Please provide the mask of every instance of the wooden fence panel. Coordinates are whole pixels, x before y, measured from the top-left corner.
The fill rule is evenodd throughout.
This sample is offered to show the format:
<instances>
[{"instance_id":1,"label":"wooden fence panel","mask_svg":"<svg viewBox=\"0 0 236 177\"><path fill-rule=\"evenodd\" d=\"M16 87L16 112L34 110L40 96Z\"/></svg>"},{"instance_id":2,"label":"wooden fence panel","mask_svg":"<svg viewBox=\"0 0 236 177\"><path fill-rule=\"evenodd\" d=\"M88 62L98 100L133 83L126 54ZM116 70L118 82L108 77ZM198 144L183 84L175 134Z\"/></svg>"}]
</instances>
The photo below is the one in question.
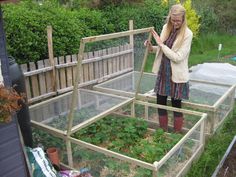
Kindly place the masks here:
<instances>
[{"instance_id":1,"label":"wooden fence panel","mask_svg":"<svg viewBox=\"0 0 236 177\"><path fill-rule=\"evenodd\" d=\"M92 62L90 63L89 64L89 79L90 81L95 79L95 74L93 73L95 73L94 69L95 67L93 62ZM91 58L93 58L93 52L89 52L88 55L88 59Z\"/></svg>"},{"instance_id":2,"label":"wooden fence panel","mask_svg":"<svg viewBox=\"0 0 236 177\"><path fill-rule=\"evenodd\" d=\"M108 59L104 59L106 60L103 60L103 76L107 76L108 74ZM108 50L104 49L103 48L102 53L103 56L107 55L107 51Z\"/></svg>"},{"instance_id":3,"label":"wooden fence panel","mask_svg":"<svg viewBox=\"0 0 236 177\"><path fill-rule=\"evenodd\" d=\"M61 68L57 70L59 70L60 82L60 89L62 89L66 88L66 71L64 67ZM64 56L63 57L59 57L59 67L60 65L60 64L64 64L65 63Z\"/></svg>"},{"instance_id":4,"label":"wooden fence panel","mask_svg":"<svg viewBox=\"0 0 236 177\"><path fill-rule=\"evenodd\" d=\"M57 90L60 89L60 81L61 83L60 78L60 73L58 69L56 69L56 77L55 75L56 79L56 88ZM54 57L54 63L56 67L58 65L58 61L56 57Z\"/></svg>"},{"instance_id":5,"label":"wooden fence panel","mask_svg":"<svg viewBox=\"0 0 236 177\"><path fill-rule=\"evenodd\" d=\"M85 63L87 64L84 64L82 68L83 72L82 76L84 79L80 81L83 82L89 81L89 64ZM85 53L84 56L83 60L89 59L88 53Z\"/></svg>"},{"instance_id":6,"label":"wooden fence panel","mask_svg":"<svg viewBox=\"0 0 236 177\"><path fill-rule=\"evenodd\" d=\"M31 88L30 79L29 77L25 76L25 81L26 91L27 99L31 99L32 97L31 93L31 89L29 88ZM29 72L28 71L28 69L27 64L22 64L21 67L23 73Z\"/></svg>"},{"instance_id":7,"label":"wooden fence panel","mask_svg":"<svg viewBox=\"0 0 236 177\"><path fill-rule=\"evenodd\" d=\"M108 75L109 75L113 73L113 69L112 58L109 58L108 61ZM110 48L108 48L108 54L112 54L112 49Z\"/></svg>"},{"instance_id":8,"label":"wooden fence panel","mask_svg":"<svg viewBox=\"0 0 236 177\"><path fill-rule=\"evenodd\" d=\"M98 79L99 77L99 64L96 60L94 63L94 67L95 79ZM94 52L94 57L98 57L99 56L99 52L97 51Z\"/></svg>"},{"instance_id":9,"label":"wooden fence panel","mask_svg":"<svg viewBox=\"0 0 236 177\"><path fill-rule=\"evenodd\" d=\"M120 62L119 63L120 67L120 71L121 71L126 68L125 65L125 60L124 55L121 55L120 58ZM119 51L124 51L124 46L119 46Z\"/></svg>"},{"instance_id":10,"label":"wooden fence panel","mask_svg":"<svg viewBox=\"0 0 236 177\"><path fill-rule=\"evenodd\" d=\"M39 85L38 81L38 77L37 75L33 75L31 76L32 90L32 97L36 97L40 95ZM36 69L35 63L34 62L30 62L29 64L30 68L30 71L35 71Z\"/></svg>"},{"instance_id":11,"label":"wooden fence panel","mask_svg":"<svg viewBox=\"0 0 236 177\"><path fill-rule=\"evenodd\" d=\"M54 91L53 88L53 79L52 81L53 76L52 71L48 71L50 72L45 72L46 82L46 87L47 93L53 92ZM44 66L46 67L50 67L50 63L49 59L45 59L44 62Z\"/></svg>"},{"instance_id":12,"label":"wooden fence panel","mask_svg":"<svg viewBox=\"0 0 236 177\"><path fill-rule=\"evenodd\" d=\"M73 86L73 75L71 74L73 74L72 70L72 66L69 64L72 64L71 55L67 55L66 58L66 63L70 65L66 68L66 84L67 82L66 86L69 87Z\"/></svg>"},{"instance_id":13,"label":"wooden fence panel","mask_svg":"<svg viewBox=\"0 0 236 177\"><path fill-rule=\"evenodd\" d=\"M46 94L46 82L45 73L43 72L38 75L39 81L40 96L41 95ZM41 60L37 62L38 68L39 69L45 68L44 67L44 65L43 60Z\"/></svg>"},{"instance_id":14,"label":"wooden fence panel","mask_svg":"<svg viewBox=\"0 0 236 177\"><path fill-rule=\"evenodd\" d=\"M77 65L73 65L75 66L72 66L73 79L73 83L74 85L74 81L76 76L76 69ZM73 63L77 63L77 55L72 55L72 61Z\"/></svg>"},{"instance_id":15,"label":"wooden fence panel","mask_svg":"<svg viewBox=\"0 0 236 177\"><path fill-rule=\"evenodd\" d=\"M29 68L27 68L27 64L21 65L21 67L25 75L27 94L28 98L32 102L52 96L56 94L60 94L72 90L73 86L73 82L75 78L80 76L76 76L77 55L69 55L64 57L54 58L54 62L50 62L48 59L37 62L37 68L34 62L29 63ZM80 86L86 86L98 83L110 78L114 77L132 70L133 63L132 54L133 51L130 45L126 45L124 46L113 47L96 51L85 53L82 62L82 67L78 74L82 74L81 79ZM56 87L53 91L53 80L57 81L56 82ZM53 76L53 67L56 71L55 78ZM51 66L51 64L55 64L55 66Z\"/></svg>"},{"instance_id":16,"label":"wooden fence panel","mask_svg":"<svg viewBox=\"0 0 236 177\"><path fill-rule=\"evenodd\" d=\"M102 78L104 76L103 65L104 60L100 60L98 63L99 71L98 75L99 73L98 78ZM103 50L99 50L98 52L98 56L102 57L103 55Z\"/></svg>"}]
</instances>

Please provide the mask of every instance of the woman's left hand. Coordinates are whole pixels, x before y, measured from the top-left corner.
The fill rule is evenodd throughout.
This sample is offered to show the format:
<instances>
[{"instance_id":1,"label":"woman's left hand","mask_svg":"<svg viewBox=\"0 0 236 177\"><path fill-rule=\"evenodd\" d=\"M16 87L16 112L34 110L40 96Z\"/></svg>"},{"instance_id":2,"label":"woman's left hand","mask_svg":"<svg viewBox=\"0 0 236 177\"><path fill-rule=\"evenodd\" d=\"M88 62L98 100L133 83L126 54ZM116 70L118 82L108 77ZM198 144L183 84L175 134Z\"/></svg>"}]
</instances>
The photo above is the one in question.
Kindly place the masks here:
<instances>
[{"instance_id":1,"label":"woman's left hand","mask_svg":"<svg viewBox=\"0 0 236 177\"><path fill-rule=\"evenodd\" d=\"M163 44L162 39L161 41L160 37L154 29L152 30L152 34L156 42L159 46Z\"/></svg>"}]
</instances>

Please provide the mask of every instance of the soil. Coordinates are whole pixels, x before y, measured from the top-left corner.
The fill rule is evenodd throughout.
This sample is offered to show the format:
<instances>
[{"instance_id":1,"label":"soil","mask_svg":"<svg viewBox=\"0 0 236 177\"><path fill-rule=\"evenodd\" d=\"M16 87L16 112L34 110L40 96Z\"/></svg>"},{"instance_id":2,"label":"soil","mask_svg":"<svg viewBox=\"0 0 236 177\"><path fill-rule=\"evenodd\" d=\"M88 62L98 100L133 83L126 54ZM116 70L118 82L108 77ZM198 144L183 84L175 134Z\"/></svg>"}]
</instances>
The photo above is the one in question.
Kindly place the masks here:
<instances>
[{"instance_id":1,"label":"soil","mask_svg":"<svg viewBox=\"0 0 236 177\"><path fill-rule=\"evenodd\" d=\"M226 158L216 177L236 177L236 142L235 142Z\"/></svg>"}]
</instances>

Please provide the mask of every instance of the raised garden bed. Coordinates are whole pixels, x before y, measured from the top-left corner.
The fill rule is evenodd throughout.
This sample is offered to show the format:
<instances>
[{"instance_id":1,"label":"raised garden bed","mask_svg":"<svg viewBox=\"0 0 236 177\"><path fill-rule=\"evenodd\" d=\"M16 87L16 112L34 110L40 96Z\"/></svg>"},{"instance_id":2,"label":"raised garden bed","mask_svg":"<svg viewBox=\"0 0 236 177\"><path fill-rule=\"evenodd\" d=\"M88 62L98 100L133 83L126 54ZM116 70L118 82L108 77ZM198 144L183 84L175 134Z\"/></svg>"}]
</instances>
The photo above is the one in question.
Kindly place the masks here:
<instances>
[{"instance_id":1,"label":"raised garden bed","mask_svg":"<svg viewBox=\"0 0 236 177\"><path fill-rule=\"evenodd\" d=\"M203 81L194 80L190 80L190 100L183 100L183 107L187 109L200 111L208 114L208 116L205 133L208 135L212 135L222 123L227 116L232 111L234 103L235 86L228 85L224 84L220 84ZM156 97L152 90L153 90L156 79L156 75L151 73L143 73L142 77L140 72L134 71L102 83L94 86L93 88L98 91L119 95L131 97L135 97L135 91L136 91L139 79L141 77L141 80L138 88L139 90L137 96L138 99L147 101L156 102Z\"/></svg>"},{"instance_id":2,"label":"raised garden bed","mask_svg":"<svg viewBox=\"0 0 236 177\"><path fill-rule=\"evenodd\" d=\"M196 158L200 155L204 147L204 125L207 115L203 113L154 104L147 102L139 101L134 97L124 97L111 94L86 90L78 89L78 84L80 80L86 79L92 67L99 74L104 76L99 82L112 77L108 73L113 70L124 74L124 68L128 68L125 72L131 71L143 71L145 62L147 58L148 50L142 43L146 39L151 40L151 32L152 28L135 30L105 35L89 37L81 39L80 47L76 71L76 76L74 82L73 93L68 93L30 107L30 111L32 124L40 132L36 133L39 139L46 141L47 146L54 143L54 146L58 145L61 149L63 163L71 168L89 168L93 177L118 177L122 176L137 177L160 177L183 176ZM172 132L173 127L172 118L173 112L179 112L183 114L185 122L183 134L177 135ZM162 132L158 126L157 109L166 109L169 115L169 129L167 133ZM86 57L84 53L98 47L104 49L104 53L109 53L101 56L98 52L95 58L89 60L96 61L93 66L87 61L83 61ZM124 56L120 56L120 52L111 53L105 50L106 46L114 46L114 51L119 48L120 43L128 43L130 48L128 53ZM98 66L108 66L108 70L97 70ZM88 65L87 69L82 69L81 62ZM117 131L116 128L125 125L129 127L124 127ZM102 126L104 130L97 130ZM124 64L116 64L119 61ZM120 125L120 122L127 121ZM141 81L138 77L137 82ZM146 88L142 86L139 88Z\"/></svg>"},{"instance_id":3,"label":"raised garden bed","mask_svg":"<svg viewBox=\"0 0 236 177\"><path fill-rule=\"evenodd\" d=\"M75 168L89 168L92 176L146 176L179 176L185 174L194 159L200 155L204 146L204 133L203 133L205 114L187 110L177 109L170 107L161 107L168 110L169 115L173 115L173 111L181 112L185 115L185 120L192 123L184 128L183 134L173 134L172 129L171 116L169 116L169 133L164 133L158 126L158 122L154 118L160 105L135 100L88 90L78 90L79 99L77 105L74 109L73 125L69 134L67 129L68 123L66 116L69 112L68 100L71 99L72 94L70 93L61 96L38 104L30 107L30 111L32 119L32 125L37 129L33 136L46 147L53 146L59 147L61 151L61 160L64 165Z\"/></svg>"}]
</instances>

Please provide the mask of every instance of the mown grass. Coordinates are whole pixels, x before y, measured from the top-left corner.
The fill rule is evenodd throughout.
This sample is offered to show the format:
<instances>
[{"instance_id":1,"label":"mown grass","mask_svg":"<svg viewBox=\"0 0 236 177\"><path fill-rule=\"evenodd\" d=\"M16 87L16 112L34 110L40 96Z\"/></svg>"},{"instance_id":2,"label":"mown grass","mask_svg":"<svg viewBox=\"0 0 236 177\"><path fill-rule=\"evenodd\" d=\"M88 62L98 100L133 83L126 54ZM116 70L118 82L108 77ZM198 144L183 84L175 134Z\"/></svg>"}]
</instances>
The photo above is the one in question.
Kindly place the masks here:
<instances>
[{"instance_id":1,"label":"mown grass","mask_svg":"<svg viewBox=\"0 0 236 177\"><path fill-rule=\"evenodd\" d=\"M192 48L191 53L189 59L189 65L190 67L194 65L199 64L206 62L228 62L234 64L236 64L236 62L229 59L231 55L232 56L236 56L236 36L234 35L220 34L206 34L208 35L203 35L198 38L193 40ZM218 45L222 43L222 49L220 52L220 56L218 59Z\"/></svg>"},{"instance_id":2,"label":"mown grass","mask_svg":"<svg viewBox=\"0 0 236 177\"><path fill-rule=\"evenodd\" d=\"M208 177L212 176L212 175L220 161L233 138L236 134L236 103L234 109L232 116L227 118L227 119L222 126L212 137L208 139L203 153L200 157L192 166L190 170L186 176L189 177ZM230 58L233 56L236 56L236 36L229 35L225 34L206 34L208 35L203 35L193 41L192 48L189 60L189 67L207 62L227 62L236 65L236 61L232 61ZM152 66L154 60L155 54L150 54L148 58L147 62L145 66L145 72L151 72ZM220 57L218 60L218 46L221 42L222 46L222 49L220 53Z\"/></svg>"}]
</instances>

